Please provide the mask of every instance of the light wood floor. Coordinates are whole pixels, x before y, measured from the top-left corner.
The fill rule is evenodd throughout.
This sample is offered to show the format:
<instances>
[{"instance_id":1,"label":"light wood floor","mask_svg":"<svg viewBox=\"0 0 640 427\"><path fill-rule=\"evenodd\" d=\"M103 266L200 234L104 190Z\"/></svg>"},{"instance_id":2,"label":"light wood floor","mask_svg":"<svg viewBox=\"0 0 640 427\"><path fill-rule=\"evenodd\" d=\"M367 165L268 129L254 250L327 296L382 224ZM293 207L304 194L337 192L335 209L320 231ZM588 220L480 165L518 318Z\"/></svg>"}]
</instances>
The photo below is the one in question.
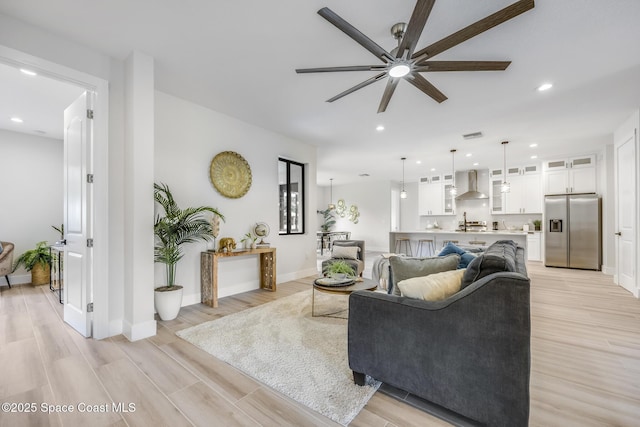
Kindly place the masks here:
<instances>
[{"instance_id":1,"label":"light wood floor","mask_svg":"<svg viewBox=\"0 0 640 427\"><path fill-rule=\"evenodd\" d=\"M199 304L183 308L177 320L158 323L158 336L133 343L121 337L98 341L83 339L60 320L61 306L46 286L34 288L29 285L0 288L0 402L36 402L37 412L29 414L0 413L0 426L47 425L83 426L186 425L219 426L328 426L336 424L262 385L175 336L174 331L232 313L310 288L311 278L279 285L276 293L256 291L221 299L219 308L213 309ZM532 357L530 426L637 426L640 418L640 302L612 283L611 278L600 273L547 268L533 262L528 266L532 284ZM449 424L377 392L351 426L441 426ZM114 403L135 404L135 412L119 413L78 412L79 401L92 406ZM42 402L49 404L73 404L77 412L48 414L41 411Z\"/></svg>"}]
</instances>

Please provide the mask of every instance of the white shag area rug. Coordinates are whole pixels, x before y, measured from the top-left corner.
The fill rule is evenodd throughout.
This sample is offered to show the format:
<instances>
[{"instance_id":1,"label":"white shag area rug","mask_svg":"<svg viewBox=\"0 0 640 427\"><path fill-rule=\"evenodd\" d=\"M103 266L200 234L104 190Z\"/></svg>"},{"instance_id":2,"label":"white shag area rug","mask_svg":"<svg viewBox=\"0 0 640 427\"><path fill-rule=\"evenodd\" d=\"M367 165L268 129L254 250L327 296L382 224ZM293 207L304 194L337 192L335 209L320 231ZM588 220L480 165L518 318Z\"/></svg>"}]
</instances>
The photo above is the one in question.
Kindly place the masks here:
<instances>
[{"instance_id":1,"label":"white shag area rug","mask_svg":"<svg viewBox=\"0 0 640 427\"><path fill-rule=\"evenodd\" d=\"M379 387L380 383L367 377L367 384L361 387L354 384L351 370L348 365L347 344L347 320L332 318L311 316L312 291L305 291L180 331L177 335L276 390L343 425L347 425L360 411ZM347 309L347 297L323 294L316 291L316 314L334 312L340 308Z\"/></svg>"}]
</instances>

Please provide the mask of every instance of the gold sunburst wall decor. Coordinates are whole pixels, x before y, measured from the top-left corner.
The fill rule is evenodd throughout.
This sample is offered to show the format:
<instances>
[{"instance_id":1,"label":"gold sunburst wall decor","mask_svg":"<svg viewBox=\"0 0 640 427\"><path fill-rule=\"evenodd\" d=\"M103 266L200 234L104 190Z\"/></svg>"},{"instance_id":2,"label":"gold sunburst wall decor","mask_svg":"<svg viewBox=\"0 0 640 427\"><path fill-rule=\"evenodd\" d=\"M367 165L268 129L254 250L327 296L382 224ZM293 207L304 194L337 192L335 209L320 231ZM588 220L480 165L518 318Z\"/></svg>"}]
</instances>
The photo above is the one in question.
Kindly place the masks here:
<instances>
[{"instance_id":1,"label":"gold sunburst wall decor","mask_svg":"<svg viewBox=\"0 0 640 427\"><path fill-rule=\"evenodd\" d=\"M251 186L252 182L252 177L250 165L240 154L230 151L225 151L218 154L212 159L210 167L210 178L212 183L218 192L222 195L229 198L239 198L245 195Z\"/></svg>"}]
</instances>

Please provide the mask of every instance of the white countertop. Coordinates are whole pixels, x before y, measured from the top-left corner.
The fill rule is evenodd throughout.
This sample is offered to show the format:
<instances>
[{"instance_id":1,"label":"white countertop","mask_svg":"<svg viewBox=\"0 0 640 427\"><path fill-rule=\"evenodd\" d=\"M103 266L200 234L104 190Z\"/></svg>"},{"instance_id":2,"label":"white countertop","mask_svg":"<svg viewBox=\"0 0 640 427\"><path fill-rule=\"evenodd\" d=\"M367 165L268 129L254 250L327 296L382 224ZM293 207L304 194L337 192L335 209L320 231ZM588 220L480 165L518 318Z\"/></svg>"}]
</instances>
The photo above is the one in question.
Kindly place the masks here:
<instances>
[{"instance_id":1,"label":"white countertop","mask_svg":"<svg viewBox=\"0 0 640 427\"><path fill-rule=\"evenodd\" d=\"M533 233L540 233L540 231L535 231L531 230L527 232L520 230L501 230L493 231L495 230L481 231L467 231L455 230L433 229L427 229L425 230L414 230L396 231L392 231L389 233L406 234L463 234L486 235L525 235Z\"/></svg>"}]
</instances>

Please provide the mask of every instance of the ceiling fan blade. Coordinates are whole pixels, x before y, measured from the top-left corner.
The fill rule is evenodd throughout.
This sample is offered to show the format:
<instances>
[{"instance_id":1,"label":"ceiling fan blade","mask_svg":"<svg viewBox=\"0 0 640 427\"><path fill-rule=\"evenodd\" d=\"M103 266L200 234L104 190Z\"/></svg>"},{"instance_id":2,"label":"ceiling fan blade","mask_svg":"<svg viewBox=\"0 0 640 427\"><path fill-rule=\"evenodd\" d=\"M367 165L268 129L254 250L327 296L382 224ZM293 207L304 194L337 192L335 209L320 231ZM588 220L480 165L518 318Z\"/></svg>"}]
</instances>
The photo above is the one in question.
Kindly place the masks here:
<instances>
[{"instance_id":1,"label":"ceiling fan blade","mask_svg":"<svg viewBox=\"0 0 640 427\"><path fill-rule=\"evenodd\" d=\"M459 71L503 71L510 65L511 61L424 61L414 71L421 72Z\"/></svg>"},{"instance_id":2,"label":"ceiling fan blade","mask_svg":"<svg viewBox=\"0 0 640 427\"><path fill-rule=\"evenodd\" d=\"M407 58L412 55L418 40L420 37L435 2L435 0L418 0L414 9L405 33L398 49L396 56L399 58L403 56L405 50L408 50Z\"/></svg>"},{"instance_id":3,"label":"ceiling fan blade","mask_svg":"<svg viewBox=\"0 0 640 427\"><path fill-rule=\"evenodd\" d=\"M355 71L382 71L386 69L386 65L369 65L367 66L349 66L329 67L315 68L299 69L295 69L296 73L313 73L332 72Z\"/></svg>"},{"instance_id":4,"label":"ceiling fan blade","mask_svg":"<svg viewBox=\"0 0 640 427\"><path fill-rule=\"evenodd\" d=\"M327 7L325 7L316 12L339 29L377 57L382 61L386 63L393 60L393 56L388 52L373 41Z\"/></svg>"},{"instance_id":5,"label":"ceiling fan blade","mask_svg":"<svg viewBox=\"0 0 640 427\"><path fill-rule=\"evenodd\" d=\"M381 113L385 111L394 92L400 79L396 78L389 78L388 82L384 92L377 113Z\"/></svg>"},{"instance_id":6,"label":"ceiling fan blade","mask_svg":"<svg viewBox=\"0 0 640 427\"><path fill-rule=\"evenodd\" d=\"M406 80L413 85L435 100L436 102L441 103L447 99L447 97L421 75L413 73L405 77L405 81Z\"/></svg>"},{"instance_id":7,"label":"ceiling fan blade","mask_svg":"<svg viewBox=\"0 0 640 427\"><path fill-rule=\"evenodd\" d=\"M366 80L351 88L344 91L337 95L327 100L326 102L333 102L349 94L354 92L375 82L387 76L387 72L381 73L371 78Z\"/></svg>"},{"instance_id":8,"label":"ceiling fan blade","mask_svg":"<svg viewBox=\"0 0 640 427\"><path fill-rule=\"evenodd\" d=\"M468 26L428 46L413 54L412 58L418 60L418 65L425 60L445 51L479 34L511 19L533 8L534 6L534 0L519 0L511 5ZM418 59L424 56L424 59Z\"/></svg>"}]
</instances>

